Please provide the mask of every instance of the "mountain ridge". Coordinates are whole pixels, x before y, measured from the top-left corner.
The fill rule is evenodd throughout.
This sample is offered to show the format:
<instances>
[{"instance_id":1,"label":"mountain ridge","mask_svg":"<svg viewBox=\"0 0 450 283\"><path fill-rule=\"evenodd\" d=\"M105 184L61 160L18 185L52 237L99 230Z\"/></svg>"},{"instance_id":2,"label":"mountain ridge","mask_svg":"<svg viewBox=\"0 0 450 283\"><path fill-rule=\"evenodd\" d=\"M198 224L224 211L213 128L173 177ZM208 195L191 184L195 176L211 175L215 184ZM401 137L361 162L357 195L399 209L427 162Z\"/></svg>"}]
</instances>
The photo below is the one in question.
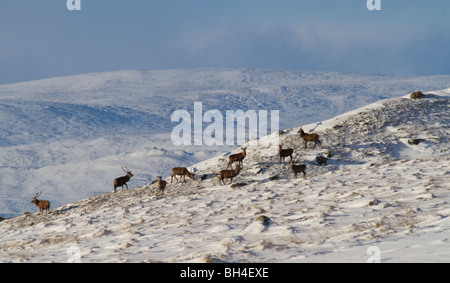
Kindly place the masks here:
<instances>
[{"instance_id":1,"label":"mountain ridge","mask_svg":"<svg viewBox=\"0 0 450 283\"><path fill-rule=\"evenodd\" d=\"M280 110L280 130L328 119L345 112L385 98L400 96L418 89L424 92L448 87L448 76L401 78L397 77L321 72L286 71L254 69L188 69L183 70L132 70L78 75L0 86L0 168L0 183L3 188L0 192L0 214L4 217L17 216L33 208L27 199L38 191L45 191L43 196L55 200L57 206L110 190L112 180L122 173L120 166L128 166L136 175L130 182L134 186L142 186L162 175L170 174L171 167L198 162L211 156L231 151L234 147L176 147L171 143L170 132L175 125L169 119L174 110L182 109L192 112L195 101L202 102L204 111L216 109L223 113L227 110ZM162 150L171 151L169 155L161 155Z\"/></svg>"},{"instance_id":2,"label":"mountain ridge","mask_svg":"<svg viewBox=\"0 0 450 283\"><path fill-rule=\"evenodd\" d=\"M49 217L31 214L0 222L0 229L3 238L0 247L0 258L4 261L48 261L65 262L68 258L68 249L78 249L80 262L327 262L365 262L371 259L369 252L374 247L381 251L380 260L390 262L448 261L450 254L445 247L450 232L449 177L448 165L449 159L450 89L425 94L425 99L413 100L406 96L380 101L323 122L301 125L305 130L317 132L322 138L323 148L305 149L295 127L262 138L264 143L247 146L247 154L243 164L243 170L231 185L218 185L217 171L227 165L227 154L218 155L191 166L197 173L197 181L191 181L169 184L163 196L155 196L156 186L149 184L139 188L101 194L53 209ZM287 162L279 164L274 147L279 140L286 147L294 148L294 159L307 165L306 178L294 179ZM331 154L326 165L318 165L315 160L316 156ZM407 143L412 138L421 139L418 145ZM260 217L271 221L259 222Z\"/></svg>"}]
</instances>

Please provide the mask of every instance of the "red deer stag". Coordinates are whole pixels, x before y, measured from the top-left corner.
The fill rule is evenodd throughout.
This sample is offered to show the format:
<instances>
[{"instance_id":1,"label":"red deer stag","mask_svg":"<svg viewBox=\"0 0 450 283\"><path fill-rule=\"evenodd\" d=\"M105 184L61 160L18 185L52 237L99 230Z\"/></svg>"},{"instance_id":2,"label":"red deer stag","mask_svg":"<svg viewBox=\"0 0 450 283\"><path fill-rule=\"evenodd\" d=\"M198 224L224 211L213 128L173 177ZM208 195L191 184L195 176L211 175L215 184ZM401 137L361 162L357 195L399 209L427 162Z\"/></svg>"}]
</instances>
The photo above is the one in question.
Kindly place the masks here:
<instances>
[{"instance_id":1,"label":"red deer stag","mask_svg":"<svg viewBox=\"0 0 450 283\"><path fill-rule=\"evenodd\" d=\"M246 148L241 148L242 152L241 153L233 154L229 156L229 161L227 166L227 170L230 166L232 169L232 165L234 162L238 162L238 165L243 167L243 160L246 156Z\"/></svg>"},{"instance_id":2,"label":"red deer stag","mask_svg":"<svg viewBox=\"0 0 450 283\"><path fill-rule=\"evenodd\" d=\"M279 164L281 164L281 160L285 161L285 158L289 156L292 161L292 159L293 149L290 148L286 149L282 149L282 145L279 145L278 156L279 154Z\"/></svg>"},{"instance_id":3,"label":"red deer stag","mask_svg":"<svg viewBox=\"0 0 450 283\"><path fill-rule=\"evenodd\" d=\"M163 177L161 176L157 176L158 180L158 193L163 194L165 188L167 184L167 182L166 181L161 179Z\"/></svg>"},{"instance_id":4,"label":"red deer stag","mask_svg":"<svg viewBox=\"0 0 450 283\"><path fill-rule=\"evenodd\" d=\"M238 164L234 170L221 170L219 174L220 174L219 181L219 185L221 181L225 186L224 178L230 178L230 184L232 183L233 177L236 177L240 172L240 167Z\"/></svg>"},{"instance_id":5,"label":"red deer stag","mask_svg":"<svg viewBox=\"0 0 450 283\"><path fill-rule=\"evenodd\" d=\"M50 208L50 202L46 200L38 200L37 197L38 197L43 193L41 192L39 193L37 193L31 202L32 203L39 207L39 214L43 215L44 210L46 211L46 215L48 215L48 211Z\"/></svg>"},{"instance_id":6,"label":"red deer stag","mask_svg":"<svg viewBox=\"0 0 450 283\"><path fill-rule=\"evenodd\" d=\"M188 168L182 167L176 167L172 169L173 174L171 177L171 184L173 180L174 177L178 183L178 180L176 176L178 175L182 176L180 178L180 181L182 177L183 178L183 182L185 182L185 177L187 176L193 180L195 180L195 174L191 173L186 169Z\"/></svg>"},{"instance_id":7,"label":"red deer stag","mask_svg":"<svg viewBox=\"0 0 450 283\"><path fill-rule=\"evenodd\" d=\"M300 136L304 141L304 147L306 150L307 146L307 142L314 142L314 146L313 148L314 150L317 144L318 144L322 147L321 141L319 139L319 135L317 134L311 133L313 134L306 134L301 127L298 132L300 135Z\"/></svg>"},{"instance_id":8,"label":"red deer stag","mask_svg":"<svg viewBox=\"0 0 450 283\"><path fill-rule=\"evenodd\" d=\"M292 170L294 174L294 177L296 180L298 172L299 173L303 173L303 178L305 178L306 172L306 166L305 164L301 164L295 165L293 160L291 160L290 165Z\"/></svg>"},{"instance_id":9,"label":"red deer stag","mask_svg":"<svg viewBox=\"0 0 450 283\"><path fill-rule=\"evenodd\" d=\"M127 183L130 179L130 178L134 176L131 172L127 167L122 167L122 169L126 174L126 175L115 179L114 182L114 193L116 190L116 188L121 186L123 192L123 186L125 185L128 190L128 186Z\"/></svg>"}]
</instances>

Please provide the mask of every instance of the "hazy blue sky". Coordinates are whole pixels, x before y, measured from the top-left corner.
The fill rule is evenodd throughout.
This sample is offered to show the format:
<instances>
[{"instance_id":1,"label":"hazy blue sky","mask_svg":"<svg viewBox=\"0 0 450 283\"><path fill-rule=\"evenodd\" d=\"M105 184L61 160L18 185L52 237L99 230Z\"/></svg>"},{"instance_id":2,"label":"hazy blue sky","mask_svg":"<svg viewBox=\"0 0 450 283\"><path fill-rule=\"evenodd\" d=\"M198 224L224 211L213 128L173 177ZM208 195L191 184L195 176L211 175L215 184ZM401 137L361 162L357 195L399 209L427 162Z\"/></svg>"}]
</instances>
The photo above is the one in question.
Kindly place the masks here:
<instances>
[{"instance_id":1,"label":"hazy blue sky","mask_svg":"<svg viewBox=\"0 0 450 283\"><path fill-rule=\"evenodd\" d=\"M213 67L291 69L405 75L421 75L450 74L450 0L381 0L381 11L368 11L365 0L81 0L81 11L68 11L65 0L0 0L0 84L82 73L128 69L155 69Z\"/></svg>"}]
</instances>

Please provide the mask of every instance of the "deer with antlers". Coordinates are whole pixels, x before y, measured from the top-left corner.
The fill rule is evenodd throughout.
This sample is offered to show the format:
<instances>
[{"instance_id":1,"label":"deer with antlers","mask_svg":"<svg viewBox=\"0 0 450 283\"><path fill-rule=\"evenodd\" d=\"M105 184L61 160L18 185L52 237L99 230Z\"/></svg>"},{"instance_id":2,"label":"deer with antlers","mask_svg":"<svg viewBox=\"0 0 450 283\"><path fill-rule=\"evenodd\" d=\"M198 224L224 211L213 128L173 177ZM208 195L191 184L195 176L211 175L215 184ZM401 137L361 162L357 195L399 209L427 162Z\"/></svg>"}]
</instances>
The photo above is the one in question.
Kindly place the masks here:
<instances>
[{"instance_id":1,"label":"deer with antlers","mask_svg":"<svg viewBox=\"0 0 450 283\"><path fill-rule=\"evenodd\" d=\"M50 208L50 202L46 200L40 200L36 199L43 193L41 191L40 193L36 193L36 194L31 203L33 203L37 206L39 207L39 214L41 214L42 215L45 209L46 215L48 215L48 211Z\"/></svg>"},{"instance_id":2,"label":"deer with antlers","mask_svg":"<svg viewBox=\"0 0 450 283\"><path fill-rule=\"evenodd\" d=\"M172 169L173 174L171 177L171 184L173 180L174 177L178 183L178 180L176 176L179 175L181 176L180 179L183 178L183 182L185 182L185 178L187 175L190 179L195 180L195 174L191 173L186 169L188 168L182 167L176 167Z\"/></svg>"},{"instance_id":3,"label":"deer with antlers","mask_svg":"<svg viewBox=\"0 0 450 283\"><path fill-rule=\"evenodd\" d=\"M127 175L114 179L114 193L116 190L116 188L121 186L123 192L123 186L125 185L128 190L128 186L127 183L130 179L130 178L134 176L131 172L127 167L122 167L122 169L126 174Z\"/></svg>"},{"instance_id":4,"label":"deer with antlers","mask_svg":"<svg viewBox=\"0 0 450 283\"><path fill-rule=\"evenodd\" d=\"M304 141L304 147L306 150L307 146L307 142L314 142L314 146L313 148L314 150L317 144L318 144L322 147L321 141L319 139L319 135L314 133L310 134L305 133L301 127L298 132L300 135L300 136Z\"/></svg>"},{"instance_id":5,"label":"deer with antlers","mask_svg":"<svg viewBox=\"0 0 450 283\"><path fill-rule=\"evenodd\" d=\"M246 148L241 148L242 152L241 153L233 154L229 156L229 161L227 166L227 170L230 166L232 169L232 165L234 162L238 162L239 167L240 166L242 165L243 167L243 160L246 156Z\"/></svg>"}]
</instances>

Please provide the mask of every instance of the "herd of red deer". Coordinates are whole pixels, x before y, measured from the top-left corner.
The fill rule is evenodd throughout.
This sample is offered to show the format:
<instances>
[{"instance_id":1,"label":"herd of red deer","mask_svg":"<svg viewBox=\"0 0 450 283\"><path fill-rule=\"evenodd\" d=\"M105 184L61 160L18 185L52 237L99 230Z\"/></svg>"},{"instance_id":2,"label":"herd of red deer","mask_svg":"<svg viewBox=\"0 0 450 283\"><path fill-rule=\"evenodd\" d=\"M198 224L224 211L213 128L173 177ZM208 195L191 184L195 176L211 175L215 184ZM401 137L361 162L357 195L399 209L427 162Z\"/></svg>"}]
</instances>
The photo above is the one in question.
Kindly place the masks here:
<instances>
[{"instance_id":1,"label":"herd of red deer","mask_svg":"<svg viewBox=\"0 0 450 283\"><path fill-rule=\"evenodd\" d=\"M241 167L243 167L243 161L246 156L246 148L241 148L242 152L235 154L229 155L229 161L226 169L219 172L219 184L223 183L225 185L224 179L230 179L230 185L232 182L233 178L237 176L240 172ZM290 168L294 174L294 178L297 178L297 173L303 173L304 179L306 175L306 164L294 164L293 155L294 150L292 148L284 149L279 144L278 156L279 154L279 165L286 157L290 157ZM180 177L185 183L185 178L186 176L195 181L195 174L189 172L187 168L183 167L176 167L172 169L171 184L174 178L178 182L177 176L182 176ZM127 175L114 179L114 193L118 187L122 187L122 191L124 184L128 190L127 182L134 176L127 167L122 167L122 169ZM307 142L314 142L314 149L318 143L322 148L322 145L319 139L319 135L313 133L309 134L306 133L300 128L298 132L303 140L305 149L307 148ZM47 216L50 206L50 202L46 200L40 200L36 199L42 194L42 192L35 195L35 196L31 202L38 206L41 214L45 211ZM162 176L157 176L158 193L162 195L167 185L166 181L162 180ZM238 163L234 170L232 164L236 162Z\"/></svg>"}]
</instances>

